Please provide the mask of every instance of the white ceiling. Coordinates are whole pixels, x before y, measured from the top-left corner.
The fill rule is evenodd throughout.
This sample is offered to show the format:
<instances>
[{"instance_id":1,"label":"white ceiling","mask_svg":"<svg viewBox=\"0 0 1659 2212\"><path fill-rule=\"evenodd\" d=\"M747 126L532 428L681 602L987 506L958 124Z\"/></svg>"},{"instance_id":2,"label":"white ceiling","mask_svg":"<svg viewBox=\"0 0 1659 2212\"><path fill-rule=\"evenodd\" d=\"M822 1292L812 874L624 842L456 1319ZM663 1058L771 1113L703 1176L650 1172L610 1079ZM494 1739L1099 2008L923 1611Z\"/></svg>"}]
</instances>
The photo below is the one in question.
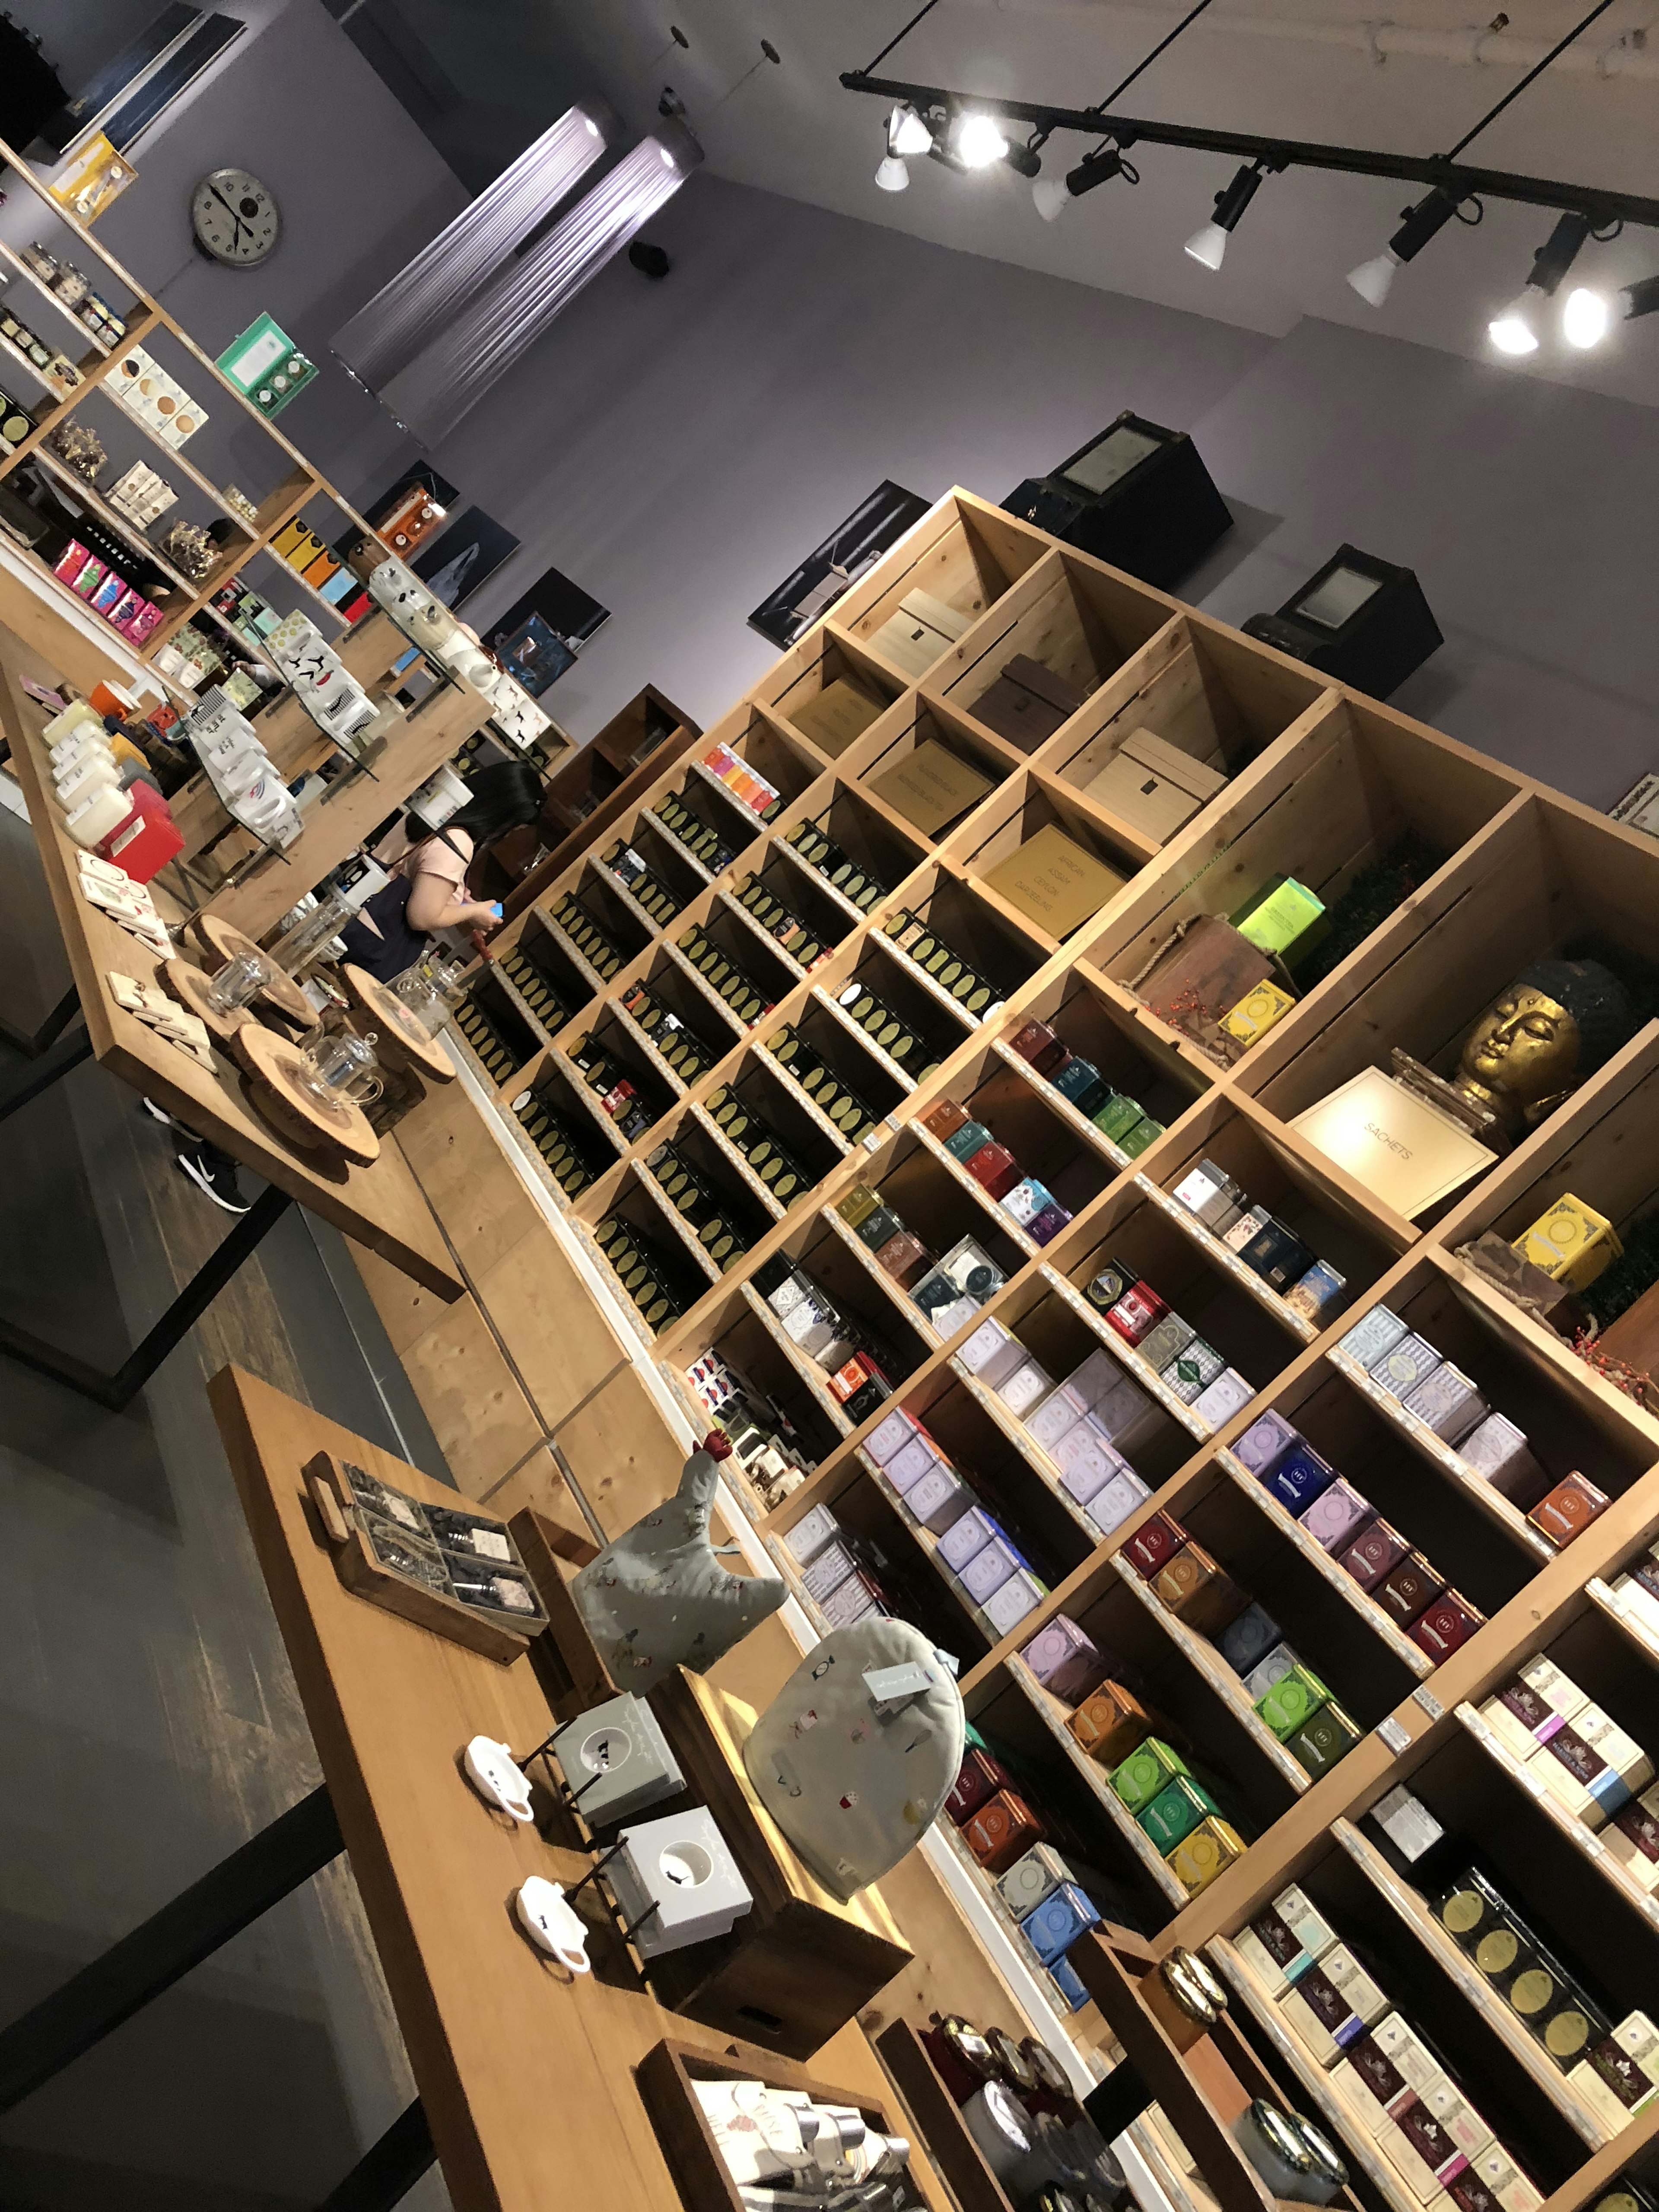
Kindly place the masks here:
<instances>
[{"instance_id":1,"label":"white ceiling","mask_svg":"<svg viewBox=\"0 0 1659 2212\"><path fill-rule=\"evenodd\" d=\"M1234 236L1222 271L1212 275L1181 251L1237 164L1226 158L1150 146L1134 151L1143 183L1101 187L1049 225L1037 217L1027 185L1004 166L963 179L921 160L902 195L875 188L884 108L839 86L840 72L865 66L915 10L918 0L495 0L485 40L470 0L404 0L404 9L467 93L547 114L546 98L597 85L638 129L649 127L662 85L673 85L717 174L950 246L1278 335L1310 314L1491 360L1484 327L1492 310L1518 291L1553 220L1547 212L1492 204L1479 229L1451 226L1401 273L1382 313L1369 309L1343 281L1346 270L1379 250L1413 191L1386 181L1304 172L1267 179ZM1479 0L1395 0L1385 20L1364 0L1219 0L1117 105L1127 114L1425 154L1448 147L1516 82L1537 49L1516 60L1515 40L1554 42L1587 8L1578 0L1512 0L1498 60L1474 63L1394 52L1379 62L1358 40L1367 20L1464 37L1466 53L1477 43ZM1084 106L1103 97L1185 12L1188 0L942 0L878 72L981 93ZM1583 41L1597 66L1547 71L1468 151L1469 161L1659 198L1659 31L1645 44L1659 0L1617 0ZM1659 405L1659 314L1616 328L1601 350L1581 356L1551 341L1516 370ZM1573 278L1614 286L1659 270L1659 233L1630 229L1611 244L1586 246ZM1047 173L1070 167L1087 141L1055 139ZM782 55L742 82L766 36ZM671 44L671 21L687 33L689 50Z\"/></svg>"}]
</instances>

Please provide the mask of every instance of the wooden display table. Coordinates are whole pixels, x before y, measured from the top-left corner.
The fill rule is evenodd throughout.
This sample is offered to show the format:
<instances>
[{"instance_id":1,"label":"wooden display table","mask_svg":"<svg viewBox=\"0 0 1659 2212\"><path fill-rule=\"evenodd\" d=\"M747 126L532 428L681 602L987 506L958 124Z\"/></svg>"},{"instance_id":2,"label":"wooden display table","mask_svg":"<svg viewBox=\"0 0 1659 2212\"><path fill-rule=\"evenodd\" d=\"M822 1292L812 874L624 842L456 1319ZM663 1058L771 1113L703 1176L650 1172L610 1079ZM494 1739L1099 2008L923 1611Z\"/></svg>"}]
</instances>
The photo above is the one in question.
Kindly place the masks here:
<instances>
[{"instance_id":1,"label":"wooden display table","mask_svg":"<svg viewBox=\"0 0 1659 2212\"><path fill-rule=\"evenodd\" d=\"M76 852L52 799L41 731L51 716L20 684L22 675L50 685L54 675L11 633L0 629L0 732L9 739L72 973L85 1035L58 1052L43 1073L0 1102L2 1121L90 1057L264 1180L268 1187L123 1366L111 1376L61 1352L10 1322L0 1322L0 1350L112 1408L128 1403L289 1204L296 1200L448 1303L464 1290L423 1194L395 1147L349 1169L337 1158L297 1149L276 1135L250 1104L239 1074L226 1062L210 1071L116 1004L106 979L112 971L148 982L157 970L155 957L137 939L85 899L79 891Z\"/></svg>"}]
</instances>

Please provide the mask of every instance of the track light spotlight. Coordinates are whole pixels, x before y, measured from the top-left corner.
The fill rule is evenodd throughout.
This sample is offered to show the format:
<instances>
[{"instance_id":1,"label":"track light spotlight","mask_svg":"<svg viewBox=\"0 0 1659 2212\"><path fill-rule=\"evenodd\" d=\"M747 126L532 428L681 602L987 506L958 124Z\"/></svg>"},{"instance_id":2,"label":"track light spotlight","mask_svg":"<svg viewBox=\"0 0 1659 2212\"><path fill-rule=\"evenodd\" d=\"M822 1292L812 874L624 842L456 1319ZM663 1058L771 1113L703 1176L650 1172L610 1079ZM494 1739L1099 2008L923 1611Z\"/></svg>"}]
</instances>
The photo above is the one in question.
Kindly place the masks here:
<instances>
[{"instance_id":1,"label":"track light spotlight","mask_svg":"<svg viewBox=\"0 0 1659 2212\"><path fill-rule=\"evenodd\" d=\"M957 116L951 132L951 148L964 168L980 169L1006 157L1009 151L1009 143L994 118L982 110L965 110Z\"/></svg>"},{"instance_id":2,"label":"track light spotlight","mask_svg":"<svg viewBox=\"0 0 1659 2212\"><path fill-rule=\"evenodd\" d=\"M875 173L875 181L879 189L894 194L907 190L909 179L907 164L896 156L890 154L881 161Z\"/></svg>"},{"instance_id":3,"label":"track light spotlight","mask_svg":"<svg viewBox=\"0 0 1659 2212\"><path fill-rule=\"evenodd\" d=\"M1553 295L1592 229L1589 217L1569 212L1559 216L1547 242L1535 254L1528 283L1522 294L1488 324L1488 336L1498 350L1515 359L1536 352L1540 342L1538 328L1539 302Z\"/></svg>"},{"instance_id":4,"label":"track light spotlight","mask_svg":"<svg viewBox=\"0 0 1659 2212\"><path fill-rule=\"evenodd\" d=\"M889 118L887 129L888 151L893 155L903 158L927 155L933 143L933 134L927 123L912 105L902 103L894 107Z\"/></svg>"},{"instance_id":5,"label":"track light spotlight","mask_svg":"<svg viewBox=\"0 0 1659 2212\"><path fill-rule=\"evenodd\" d=\"M1437 188L1403 212L1401 224L1382 252L1349 272L1346 282L1372 307L1381 308L1388 296L1396 270L1413 258L1455 215L1459 202L1451 195Z\"/></svg>"},{"instance_id":6,"label":"track light spotlight","mask_svg":"<svg viewBox=\"0 0 1659 2212\"><path fill-rule=\"evenodd\" d=\"M1589 287L1577 287L1568 295L1562 309L1561 331L1565 342L1576 349L1586 350L1595 347L1606 336L1612 320L1612 305L1605 295Z\"/></svg>"},{"instance_id":7,"label":"track light spotlight","mask_svg":"<svg viewBox=\"0 0 1659 2212\"><path fill-rule=\"evenodd\" d=\"M1042 179L1033 185L1033 201L1040 215L1047 222L1054 222L1073 200L1124 172L1125 165L1121 151L1115 146L1089 155L1062 179Z\"/></svg>"},{"instance_id":8,"label":"track light spotlight","mask_svg":"<svg viewBox=\"0 0 1659 2212\"><path fill-rule=\"evenodd\" d=\"M1229 235L1235 228L1262 180L1265 171L1260 163L1252 167L1241 167L1227 186L1215 196L1215 216L1186 242L1185 252L1215 271L1221 267Z\"/></svg>"},{"instance_id":9,"label":"track light spotlight","mask_svg":"<svg viewBox=\"0 0 1659 2212\"><path fill-rule=\"evenodd\" d=\"M1625 319L1632 319L1659 311L1659 274L1638 281L1621 289L1620 296L1625 302Z\"/></svg>"},{"instance_id":10,"label":"track light spotlight","mask_svg":"<svg viewBox=\"0 0 1659 2212\"><path fill-rule=\"evenodd\" d=\"M1036 149L1022 142L1008 142L1002 159L1021 176L1029 179L1036 179L1041 168L1041 155Z\"/></svg>"}]
</instances>

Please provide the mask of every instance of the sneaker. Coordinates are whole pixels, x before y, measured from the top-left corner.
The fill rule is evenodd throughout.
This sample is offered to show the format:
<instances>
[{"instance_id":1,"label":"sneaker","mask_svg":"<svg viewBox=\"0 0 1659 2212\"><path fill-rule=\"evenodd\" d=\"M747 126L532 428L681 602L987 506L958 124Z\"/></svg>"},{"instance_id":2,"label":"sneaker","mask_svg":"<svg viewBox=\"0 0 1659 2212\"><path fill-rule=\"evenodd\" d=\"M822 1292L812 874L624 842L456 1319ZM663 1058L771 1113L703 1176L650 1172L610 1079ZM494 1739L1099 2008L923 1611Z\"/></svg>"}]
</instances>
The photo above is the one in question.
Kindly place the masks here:
<instances>
[{"instance_id":1,"label":"sneaker","mask_svg":"<svg viewBox=\"0 0 1659 2212\"><path fill-rule=\"evenodd\" d=\"M144 1110L159 1123L168 1129L187 1135L193 1135L184 1124L147 1095L141 1095L141 1103Z\"/></svg>"},{"instance_id":2,"label":"sneaker","mask_svg":"<svg viewBox=\"0 0 1659 2212\"><path fill-rule=\"evenodd\" d=\"M205 1144L198 1144L178 1153L175 1164L211 1201L228 1212L241 1216L250 1210L250 1203L240 1193L237 1164L225 1154Z\"/></svg>"}]
</instances>

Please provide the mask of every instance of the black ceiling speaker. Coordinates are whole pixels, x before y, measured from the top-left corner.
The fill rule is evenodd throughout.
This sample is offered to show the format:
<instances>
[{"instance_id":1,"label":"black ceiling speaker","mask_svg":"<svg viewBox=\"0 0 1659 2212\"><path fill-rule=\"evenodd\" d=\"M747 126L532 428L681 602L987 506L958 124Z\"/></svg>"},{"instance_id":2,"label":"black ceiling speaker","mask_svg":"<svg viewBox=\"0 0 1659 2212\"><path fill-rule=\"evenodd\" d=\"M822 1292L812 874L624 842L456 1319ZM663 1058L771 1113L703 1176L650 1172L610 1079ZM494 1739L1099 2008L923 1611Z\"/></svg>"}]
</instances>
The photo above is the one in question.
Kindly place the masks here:
<instances>
[{"instance_id":1,"label":"black ceiling speaker","mask_svg":"<svg viewBox=\"0 0 1659 2212\"><path fill-rule=\"evenodd\" d=\"M628 258L631 265L643 275L653 280L660 280L669 273L672 264L669 256L661 247L642 240L635 240L628 248Z\"/></svg>"}]
</instances>

